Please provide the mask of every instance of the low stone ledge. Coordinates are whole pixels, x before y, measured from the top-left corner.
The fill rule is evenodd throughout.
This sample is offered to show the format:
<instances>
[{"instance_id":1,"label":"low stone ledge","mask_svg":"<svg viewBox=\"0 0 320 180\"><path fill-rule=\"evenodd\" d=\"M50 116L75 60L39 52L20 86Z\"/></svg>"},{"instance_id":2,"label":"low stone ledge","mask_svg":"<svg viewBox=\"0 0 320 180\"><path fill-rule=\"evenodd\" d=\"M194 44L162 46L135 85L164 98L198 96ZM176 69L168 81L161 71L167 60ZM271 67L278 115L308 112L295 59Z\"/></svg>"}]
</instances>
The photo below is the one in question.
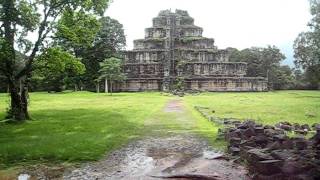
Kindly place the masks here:
<instances>
[{"instance_id":1,"label":"low stone ledge","mask_svg":"<svg viewBox=\"0 0 320 180\"><path fill-rule=\"evenodd\" d=\"M228 153L236 158L240 158L240 160L245 162L253 179L296 179L307 180L320 179L320 124L313 124L311 127L305 123L301 125L297 123L292 124L286 121L279 122L275 126L258 124L253 120L242 121L234 118L218 118L213 116L215 111L207 107L197 107L194 108L207 119L223 126L218 131L218 139L224 137L228 144ZM307 138L307 135L312 136L311 138Z\"/></svg>"}]
</instances>

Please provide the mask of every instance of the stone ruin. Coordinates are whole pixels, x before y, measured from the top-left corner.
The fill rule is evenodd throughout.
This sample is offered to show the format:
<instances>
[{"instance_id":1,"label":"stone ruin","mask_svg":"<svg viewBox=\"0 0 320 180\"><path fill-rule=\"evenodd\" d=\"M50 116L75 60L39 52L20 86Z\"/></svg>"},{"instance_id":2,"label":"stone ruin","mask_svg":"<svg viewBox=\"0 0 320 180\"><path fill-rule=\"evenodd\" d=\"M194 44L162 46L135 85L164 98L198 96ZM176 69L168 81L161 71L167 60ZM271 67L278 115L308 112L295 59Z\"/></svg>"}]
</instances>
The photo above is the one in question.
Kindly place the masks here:
<instances>
[{"instance_id":1,"label":"stone ruin","mask_svg":"<svg viewBox=\"0 0 320 180\"><path fill-rule=\"evenodd\" d=\"M311 127L307 124L301 125L297 123L292 124L288 122L281 122L276 124L275 126L259 124L252 120L240 121L236 119L220 118L215 118L209 115L209 108L201 107L195 107L206 118L216 123L221 124L223 128L219 129L218 133L218 137L226 140L228 144L228 151L232 156L236 158L241 162L246 164L252 179L263 180L313 180L320 179L320 124L315 123Z\"/></svg>"},{"instance_id":2,"label":"stone ruin","mask_svg":"<svg viewBox=\"0 0 320 180\"><path fill-rule=\"evenodd\" d=\"M246 77L247 64L242 62L229 62L230 51L218 49L214 44L214 39L208 38L202 36L203 28L194 25L194 19L190 17L187 11L179 10L172 12L168 9L160 12L158 16L153 19L153 26L145 29L145 39L134 40L134 49L129 51L124 51L124 71L127 76L126 81L118 84L115 88L120 91L147 91L145 90L170 91L178 88L183 90L208 91L267 91L267 86L266 79L261 77Z\"/></svg>"}]
</instances>

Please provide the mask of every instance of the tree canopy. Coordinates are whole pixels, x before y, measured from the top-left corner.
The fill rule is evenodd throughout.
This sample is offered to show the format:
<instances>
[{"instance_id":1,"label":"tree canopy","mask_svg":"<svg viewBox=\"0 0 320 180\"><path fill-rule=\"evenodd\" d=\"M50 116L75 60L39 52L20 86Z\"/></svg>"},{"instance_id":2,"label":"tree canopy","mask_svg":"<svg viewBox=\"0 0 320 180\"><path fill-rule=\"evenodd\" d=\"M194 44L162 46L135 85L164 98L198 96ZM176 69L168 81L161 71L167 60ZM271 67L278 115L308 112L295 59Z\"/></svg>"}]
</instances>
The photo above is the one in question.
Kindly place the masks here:
<instances>
[{"instance_id":1,"label":"tree canopy","mask_svg":"<svg viewBox=\"0 0 320 180\"><path fill-rule=\"evenodd\" d=\"M102 17L98 19L90 19L93 17L86 16L85 20L91 23L87 23L86 22L87 26L79 26L79 24L83 24L85 22L78 22L77 18L70 18L71 15L67 14L65 18L59 22L60 29L56 34L56 42L62 47L66 50L73 50L73 52L77 58L81 58L82 63L85 64L86 70L85 74L79 77L78 84L85 84L85 90L93 90L97 85L97 80L100 76L99 72L100 67L99 63L110 57L119 57L119 51L123 49L126 43L126 39L124 34L123 25L116 20L109 17ZM88 32L88 35L83 35L81 28L86 29L85 32Z\"/></svg>"},{"instance_id":2,"label":"tree canopy","mask_svg":"<svg viewBox=\"0 0 320 180\"><path fill-rule=\"evenodd\" d=\"M273 46L269 46L265 48L259 47L246 48L240 51L234 48L230 48L227 50L231 51L230 61L235 62L247 62L247 76L251 76L255 77L258 76L267 78L268 82L270 88L275 89L284 89L291 88L294 83L294 77L291 70L290 66L280 66L281 62L286 58L277 47Z\"/></svg>"},{"instance_id":3,"label":"tree canopy","mask_svg":"<svg viewBox=\"0 0 320 180\"><path fill-rule=\"evenodd\" d=\"M100 67L101 67L99 71L100 75L99 79L105 79L110 81L110 88L112 94L113 88L113 82L116 81L123 81L126 77L124 73L122 71L122 60L114 57L110 57L112 58L109 58L100 63ZM106 83L107 84L107 80ZM105 86L107 87L107 85Z\"/></svg>"},{"instance_id":4,"label":"tree canopy","mask_svg":"<svg viewBox=\"0 0 320 180\"><path fill-rule=\"evenodd\" d=\"M18 120L24 120L29 118L28 109L28 95L27 97L29 83L32 73L32 67L38 53L44 50L47 46L51 45L45 40L56 30L56 23L64 14L74 12L71 14L80 14L78 17L85 14L94 16L94 15L98 16L103 14L108 5L109 0L2 0L0 7L0 37L1 35L0 42L0 72L4 75L7 82L10 93L11 101L10 107L11 109L11 118ZM21 63L17 61L16 54L17 46L20 52L28 55L24 60L23 67L20 68ZM36 38L31 42L27 37L31 32L35 32ZM22 90L18 89L23 86Z\"/></svg>"},{"instance_id":5,"label":"tree canopy","mask_svg":"<svg viewBox=\"0 0 320 180\"><path fill-rule=\"evenodd\" d=\"M62 91L66 81L69 81L76 76L85 73L85 66L81 63L80 59L75 57L69 53L65 51L60 48L55 47L53 48L48 48L38 57L34 66L35 66L34 76L40 79L44 82L45 90L58 92Z\"/></svg>"},{"instance_id":6,"label":"tree canopy","mask_svg":"<svg viewBox=\"0 0 320 180\"><path fill-rule=\"evenodd\" d=\"M320 0L310 0L310 6L311 6L310 10L312 18L308 25L310 27L310 31L300 33L296 39L294 43L294 51L295 63L298 68L302 68L305 72L305 78L309 83L309 87L313 89L320 89Z\"/></svg>"}]
</instances>

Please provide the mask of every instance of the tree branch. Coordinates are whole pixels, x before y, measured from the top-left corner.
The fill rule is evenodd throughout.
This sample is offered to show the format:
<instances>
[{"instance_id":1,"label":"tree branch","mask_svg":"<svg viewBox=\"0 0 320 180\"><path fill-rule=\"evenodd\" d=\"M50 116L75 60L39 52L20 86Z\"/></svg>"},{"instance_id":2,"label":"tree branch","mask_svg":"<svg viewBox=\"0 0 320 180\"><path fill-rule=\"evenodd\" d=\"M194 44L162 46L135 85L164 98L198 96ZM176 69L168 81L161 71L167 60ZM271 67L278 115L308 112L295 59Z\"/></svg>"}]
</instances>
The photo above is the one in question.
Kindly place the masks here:
<instances>
[{"instance_id":1,"label":"tree branch","mask_svg":"<svg viewBox=\"0 0 320 180\"><path fill-rule=\"evenodd\" d=\"M17 79L22 77L23 76L24 76L31 72L32 68L32 64L36 56L36 54L39 50L40 46L49 33L52 31L53 27L51 24L51 26L46 28L49 22L48 19L53 10L54 9L60 7L58 6L63 6L63 4L53 5L48 5L50 6L48 10L48 6L45 2L44 4L44 18L42 22L40 24L38 32L38 38L31 53L26 62L26 64L24 68L15 76ZM53 15L53 19L52 22L54 22L60 13L62 11L60 10Z\"/></svg>"}]
</instances>

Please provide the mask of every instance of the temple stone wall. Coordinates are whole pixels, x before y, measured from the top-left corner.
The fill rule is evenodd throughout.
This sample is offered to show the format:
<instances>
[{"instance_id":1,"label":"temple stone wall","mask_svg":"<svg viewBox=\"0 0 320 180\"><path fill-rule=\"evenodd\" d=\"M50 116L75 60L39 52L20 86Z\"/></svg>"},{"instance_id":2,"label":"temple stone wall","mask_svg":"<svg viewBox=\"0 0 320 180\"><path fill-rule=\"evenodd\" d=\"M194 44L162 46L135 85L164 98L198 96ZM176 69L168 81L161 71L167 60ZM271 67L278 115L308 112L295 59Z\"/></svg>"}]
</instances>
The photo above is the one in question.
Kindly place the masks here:
<instances>
[{"instance_id":1,"label":"temple stone wall","mask_svg":"<svg viewBox=\"0 0 320 180\"><path fill-rule=\"evenodd\" d=\"M194 19L190 17L187 11L177 10L174 13L169 10L165 10L160 12L158 16L153 19L153 26L145 29L145 38L141 39L135 40L133 50L124 52L123 58L124 60L123 72L127 75L127 80L123 83L116 85L116 90L123 91L128 91L161 90L168 91L175 87L175 83L178 79L183 80L186 90L215 91L267 91L267 83L265 78L257 77L246 77L247 66L246 63L241 63L229 62L230 51L223 49L219 49L215 46L213 38L207 38L202 36L203 32L203 28L194 25Z\"/></svg>"},{"instance_id":2,"label":"temple stone wall","mask_svg":"<svg viewBox=\"0 0 320 180\"><path fill-rule=\"evenodd\" d=\"M214 45L214 39L208 38L197 38L193 37L195 38L182 38L178 40L175 42L176 46L176 48L197 49L211 49L215 48Z\"/></svg>"},{"instance_id":3,"label":"temple stone wall","mask_svg":"<svg viewBox=\"0 0 320 180\"><path fill-rule=\"evenodd\" d=\"M233 76L237 76L241 77L245 75L246 73L247 67L246 63L187 63L184 67L181 75L186 76Z\"/></svg>"},{"instance_id":4,"label":"temple stone wall","mask_svg":"<svg viewBox=\"0 0 320 180\"><path fill-rule=\"evenodd\" d=\"M124 73L131 78L144 78L151 77L149 78L156 77L162 77L163 75L163 65L160 63L146 63L140 64L142 63L137 64L135 63L133 64L128 64L123 68Z\"/></svg>"},{"instance_id":5,"label":"temple stone wall","mask_svg":"<svg viewBox=\"0 0 320 180\"><path fill-rule=\"evenodd\" d=\"M143 91L160 91L162 86L162 80L152 79L130 79L120 84L120 85L117 90L124 91L132 92Z\"/></svg>"},{"instance_id":6,"label":"temple stone wall","mask_svg":"<svg viewBox=\"0 0 320 180\"><path fill-rule=\"evenodd\" d=\"M185 85L186 90L190 90L209 91L264 91L267 87L266 83L263 82L262 78L260 82L255 79L247 78L214 78L212 79L200 79L186 80Z\"/></svg>"},{"instance_id":7,"label":"temple stone wall","mask_svg":"<svg viewBox=\"0 0 320 180\"><path fill-rule=\"evenodd\" d=\"M135 40L134 43L134 49L164 49L166 46L166 42L164 40L158 39L154 40L156 39L150 40L146 39L142 39L140 40Z\"/></svg>"},{"instance_id":8,"label":"temple stone wall","mask_svg":"<svg viewBox=\"0 0 320 180\"><path fill-rule=\"evenodd\" d=\"M124 59L126 63L152 63L161 62L163 61L165 57L165 53L162 51L127 51L124 56Z\"/></svg>"}]
</instances>

